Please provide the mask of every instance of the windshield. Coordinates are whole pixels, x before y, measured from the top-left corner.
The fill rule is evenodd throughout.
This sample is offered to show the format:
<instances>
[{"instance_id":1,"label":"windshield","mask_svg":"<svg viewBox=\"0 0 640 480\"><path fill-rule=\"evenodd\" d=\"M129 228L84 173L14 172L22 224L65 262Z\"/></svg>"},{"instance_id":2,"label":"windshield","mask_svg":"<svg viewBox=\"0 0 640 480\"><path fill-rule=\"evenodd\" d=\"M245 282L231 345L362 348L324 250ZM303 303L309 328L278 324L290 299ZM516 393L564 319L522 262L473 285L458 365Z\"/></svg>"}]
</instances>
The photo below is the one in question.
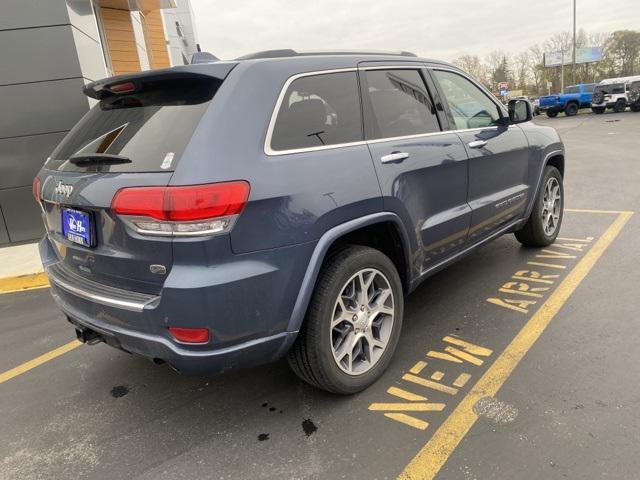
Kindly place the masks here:
<instances>
[{"instance_id":1,"label":"windshield","mask_svg":"<svg viewBox=\"0 0 640 480\"><path fill-rule=\"evenodd\" d=\"M124 95L112 95L102 100L91 109L69 133L55 150L45 164L46 169L62 171L137 172L173 171L205 110L222 81L209 77L155 81L147 83L140 92ZM118 155L131 160L130 162L97 162L77 163L69 161L70 157L90 154Z\"/></svg>"}]
</instances>

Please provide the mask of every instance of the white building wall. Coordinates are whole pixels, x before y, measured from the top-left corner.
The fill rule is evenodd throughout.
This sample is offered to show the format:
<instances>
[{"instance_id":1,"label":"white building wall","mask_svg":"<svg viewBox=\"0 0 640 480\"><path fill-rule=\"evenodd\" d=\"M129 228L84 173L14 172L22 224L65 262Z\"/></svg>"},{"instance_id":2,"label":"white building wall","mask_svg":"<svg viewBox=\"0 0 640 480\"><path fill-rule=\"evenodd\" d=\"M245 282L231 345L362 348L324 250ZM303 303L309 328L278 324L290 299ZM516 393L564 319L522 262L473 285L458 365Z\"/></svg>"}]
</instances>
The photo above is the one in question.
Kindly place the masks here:
<instances>
[{"instance_id":1,"label":"white building wall","mask_svg":"<svg viewBox=\"0 0 640 480\"><path fill-rule=\"evenodd\" d=\"M141 70L149 70L150 66L148 54L146 44L144 32L144 28L141 21L140 16L140 12L136 11L132 11L131 15L133 30L135 38L137 50L141 68Z\"/></svg>"},{"instance_id":2,"label":"white building wall","mask_svg":"<svg viewBox=\"0 0 640 480\"><path fill-rule=\"evenodd\" d=\"M195 24L192 10L190 0L176 0L177 8L161 10L167 37L170 61L172 66L185 64L189 62L193 53L197 52L197 36L195 28Z\"/></svg>"}]
</instances>

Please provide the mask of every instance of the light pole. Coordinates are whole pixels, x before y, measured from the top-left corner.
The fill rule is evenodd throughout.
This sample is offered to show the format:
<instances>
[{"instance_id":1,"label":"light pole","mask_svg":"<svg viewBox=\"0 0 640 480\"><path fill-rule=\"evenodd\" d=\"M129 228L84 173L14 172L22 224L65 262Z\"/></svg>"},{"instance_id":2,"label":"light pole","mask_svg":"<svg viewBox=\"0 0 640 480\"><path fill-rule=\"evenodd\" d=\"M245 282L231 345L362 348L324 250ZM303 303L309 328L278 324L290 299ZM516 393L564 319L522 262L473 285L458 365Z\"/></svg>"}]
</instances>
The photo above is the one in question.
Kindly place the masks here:
<instances>
[{"instance_id":1,"label":"light pole","mask_svg":"<svg viewBox=\"0 0 640 480\"><path fill-rule=\"evenodd\" d=\"M573 43L572 62L573 66L572 67L572 83L575 84L576 82L575 76L576 64L576 0L573 0Z\"/></svg>"}]
</instances>

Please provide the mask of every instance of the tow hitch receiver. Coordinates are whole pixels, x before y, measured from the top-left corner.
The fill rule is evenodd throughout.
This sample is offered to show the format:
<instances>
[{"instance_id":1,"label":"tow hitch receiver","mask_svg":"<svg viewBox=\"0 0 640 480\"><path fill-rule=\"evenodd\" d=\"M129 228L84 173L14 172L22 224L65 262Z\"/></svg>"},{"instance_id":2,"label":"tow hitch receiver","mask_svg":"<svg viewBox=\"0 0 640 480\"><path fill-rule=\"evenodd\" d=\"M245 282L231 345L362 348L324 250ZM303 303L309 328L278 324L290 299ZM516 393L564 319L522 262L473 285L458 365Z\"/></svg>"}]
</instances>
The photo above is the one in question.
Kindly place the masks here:
<instances>
[{"instance_id":1,"label":"tow hitch receiver","mask_svg":"<svg viewBox=\"0 0 640 480\"><path fill-rule=\"evenodd\" d=\"M81 342L89 345L93 345L104 341L102 337L96 332L87 328L81 327L77 327L75 328L77 339Z\"/></svg>"}]
</instances>

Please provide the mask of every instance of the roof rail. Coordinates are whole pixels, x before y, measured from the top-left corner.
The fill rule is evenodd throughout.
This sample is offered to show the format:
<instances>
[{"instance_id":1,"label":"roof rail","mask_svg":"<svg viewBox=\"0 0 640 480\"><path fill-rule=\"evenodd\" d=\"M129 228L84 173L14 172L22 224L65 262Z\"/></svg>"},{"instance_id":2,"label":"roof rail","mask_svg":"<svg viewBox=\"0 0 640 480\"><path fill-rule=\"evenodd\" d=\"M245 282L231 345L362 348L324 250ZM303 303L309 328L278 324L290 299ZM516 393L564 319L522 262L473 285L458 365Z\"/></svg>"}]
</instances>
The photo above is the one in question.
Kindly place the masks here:
<instances>
[{"instance_id":1,"label":"roof rail","mask_svg":"<svg viewBox=\"0 0 640 480\"><path fill-rule=\"evenodd\" d=\"M417 55L411 52L405 51L396 51L392 52L386 51L359 51L355 50L351 51L347 50L325 51L307 51L299 52L292 49L277 49L275 50L269 50L252 53L236 58L236 60L264 59L269 58L277 58L303 56L336 55L376 55L413 57L417 57Z\"/></svg>"}]
</instances>

